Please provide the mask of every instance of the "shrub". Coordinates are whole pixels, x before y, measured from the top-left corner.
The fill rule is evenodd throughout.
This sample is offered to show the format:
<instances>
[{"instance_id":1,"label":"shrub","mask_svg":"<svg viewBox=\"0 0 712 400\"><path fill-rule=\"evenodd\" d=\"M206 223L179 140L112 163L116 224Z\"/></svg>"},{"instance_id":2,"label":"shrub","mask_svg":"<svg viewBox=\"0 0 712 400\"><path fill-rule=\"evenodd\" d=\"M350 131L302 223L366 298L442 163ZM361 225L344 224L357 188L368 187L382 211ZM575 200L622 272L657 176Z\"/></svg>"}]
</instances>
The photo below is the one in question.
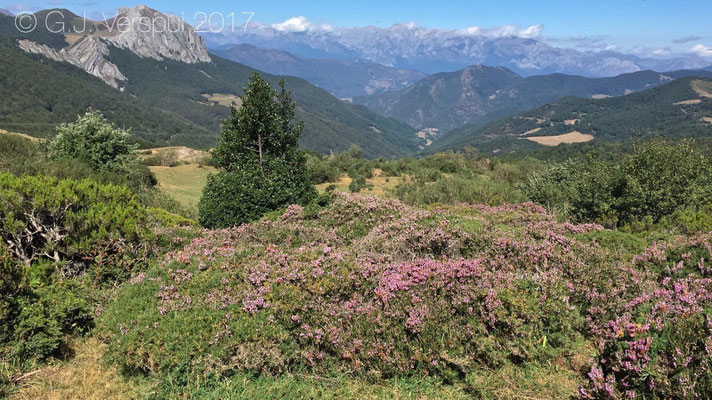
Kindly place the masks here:
<instances>
[{"instance_id":1,"label":"shrub","mask_svg":"<svg viewBox=\"0 0 712 400\"><path fill-rule=\"evenodd\" d=\"M312 179L312 183L318 184L338 181L341 175L341 171L337 168L327 159L323 156L319 155L310 155L307 156L307 161L306 166Z\"/></svg>"},{"instance_id":2,"label":"shrub","mask_svg":"<svg viewBox=\"0 0 712 400\"><path fill-rule=\"evenodd\" d=\"M78 118L76 122L69 124L65 124L57 128L58 135L49 142L49 152L56 158L63 158L79 160L87 164L97 171L110 171L119 172L126 171L130 165L137 162L135 151L137 147L131 144L131 136L129 132L118 128L104 118L100 112L91 111Z\"/></svg>"},{"instance_id":3,"label":"shrub","mask_svg":"<svg viewBox=\"0 0 712 400\"><path fill-rule=\"evenodd\" d=\"M112 185L101 185L89 180L80 181L28 176L17 177L7 174L0 174L0 236L7 245L6 252L12 254L13 258L27 265L40 260L49 260L63 265L62 273L71 276L82 273L91 265L101 280L108 278L126 275L150 253L153 235L150 230L151 218L132 193L125 189Z\"/></svg>"},{"instance_id":4,"label":"shrub","mask_svg":"<svg viewBox=\"0 0 712 400\"><path fill-rule=\"evenodd\" d=\"M86 333L93 325L94 312L95 306L88 293L85 286L76 281L67 280L62 282L43 287L37 290L21 299L19 308L21 309L17 318L12 340L12 356L22 360L34 359L43 360L50 356L57 356L67 351L67 335Z\"/></svg>"},{"instance_id":5,"label":"shrub","mask_svg":"<svg viewBox=\"0 0 712 400\"><path fill-rule=\"evenodd\" d=\"M290 204L306 204L316 195L313 187L305 184L305 172L296 170L282 160L274 159L264 168L243 169L230 172L222 171L214 175L210 175L199 204L199 223L206 227L231 227L258 219L267 212L275 210Z\"/></svg>"},{"instance_id":6,"label":"shrub","mask_svg":"<svg viewBox=\"0 0 712 400\"><path fill-rule=\"evenodd\" d=\"M351 193L357 193L364 189L369 187L369 184L367 183L366 176L358 173L349 174L352 179L350 183L348 188Z\"/></svg>"},{"instance_id":7,"label":"shrub","mask_svg":"<svg viewBox=\"0 0 712 400\"><path fill-rule=\"evenodd\" d=\"M519 202L524 200L524 196L515 188L505 182L498 182L485 176L474 176L464 173L449 177L443 177L432 183L428 183L418 180L411 182L404 182L395 187L393 192L395 196L408 204L415 205L425 205L438 203L445 204L452 204L463 203L478 204L499 205L510 202Z\"/></svg>"},{"instance_id":8,"label":"shrub","mask_svg":"<svg viewBox=\"0 0 712 400\"><path fill-rule=\"evenodd\" d=\"M699 209L707 204L712 195L712 167L709 162L695 147L693 142L683 141L675 143L662 140L654 140L635 147L634 152L619 160L605 161L591 154L580 160L556 165L543 172L533 174L521 188L530 199L548 207L567 209L576 221L598 221L612 227L627 225L644 227L646 218L656 223L678 211Z\"/></svg>"}]
</instances>

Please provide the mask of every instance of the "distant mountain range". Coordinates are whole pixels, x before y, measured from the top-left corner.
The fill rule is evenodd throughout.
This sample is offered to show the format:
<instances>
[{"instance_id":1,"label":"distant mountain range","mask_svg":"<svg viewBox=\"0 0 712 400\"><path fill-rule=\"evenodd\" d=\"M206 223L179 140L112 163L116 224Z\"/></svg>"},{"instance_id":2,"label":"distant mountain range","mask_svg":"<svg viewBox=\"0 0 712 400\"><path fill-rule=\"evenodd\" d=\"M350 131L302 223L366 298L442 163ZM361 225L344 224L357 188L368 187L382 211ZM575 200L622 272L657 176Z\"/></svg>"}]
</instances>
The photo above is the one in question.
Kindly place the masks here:
<instances>
[{"instance_id":1,"label":"distant mountain range","mask_svg":"<svg viewBox=\"0 0 712 400\"><path fill-rule=\"evenodd\" d=\"M434 128L445 131L472 123L483 124L503 115L516 113L570 96L589 98L599 98L624 95L658 86L684 76L712 77L712 70L686 70L663 73L644 71L626 74L608 78L590 78L560 74L540 75L524 78L504 67L490 67L475 65L456 72L435 74L425 78L410 87L398 91L365 97L354 98L355 103L364 105L381 114L407 123L417 129Z\"/></svg>"},{"instance_id":2,"label":"distant mountain range","mask_svg":"<svg viewBox=\"0 0 712 400\"><path fill-rule=\"evenodd\" d=\"M594 141L619 141L656 136L676 138L712 137L712 79L703 79L695 77L685 77L655 88L624 96L599 99L587 99L570 97L515 115L506 117L484 126L469 125L453 130L434 143L430 150L459 149L469 145L474 146L482 151L498 154L544 146L550 146L562 143L576 143Z\"/></svg>"},{"instance_id":3,"label":"distant mountain range","mask_svg":"<svg viewBox=\"0 0 712 400\"><path fill-rule=\"evenodd\" d=\"M12 16L13 14L9 11L5 9L0 8L0 13L1 15Z\"/></svg>"},{"instance_id":4,"label":"distant mountain range","mask_svg":"<svg viewBox=\"0 0 712 400\"><path fill-rule=\"evenodd\" d=\"M262 71L278 75L288 75L302 78L340 98L351 98L358 96L370 95L405 88L428 75L424 73L408 69L391 68L374 62L364 61L352 61L332 59L319 59L300 57L284 51L261 49L248 44L240 44L224 50L216 50L212 52L226 59L244 64Z\"/></svg>"},{"instance_id":5,"label":"distant mountain range","mask_svg":"<svg viewBox=\"0 0 712 400\"><path fill-rule=\"evenodd\" d=\"M409 24L397 24L385 29L376 27L340 28L306 25L296 30L251 23L246 31L236 29L228 32L203 34L210 48L217 48L239 44L250 44L260 48L283 50L301 57L372 61L391 67L412 69L430 74L460 70L471 65L503 66L523 76L542 74L561 73L591 77L604 77L650 69L662 72L681 69L696 69L709 66L711 62L694 55L671 59L644 58L610 51L600 52L581 52L576 50L553 47L534 38L537 30L531 29L520 32L495 36L487 35L479 31L428 29Z\"/></svg>"},{"instance_id":6,"label":"distant mountain range","mask_svg":"<svg viewBox=\"0 0 712 400\"><path fill-rule=\"evenodd\" d=\"M72 27L82 26L85 21L65 10L60 10L65 18L55 23L65 23L69 28L65 34L54 34L40 28L29 34L18 33L12 17L0 16L0 49L3 53L0 63L0 95L3 99L0 106L0 128L45 136L53 131L53 125L70 121L90 107L98 108L117 124L132 128L139 137L156 144L186 145L203 149L216 144L220 121L228 116L230 105L239 106L242 91L254 69L208 54L204 44L190 26L167 35L145 33L133 26L125 32L109 31L112 21L88 21L89 34L78 34ZM369 157L402 155L416 150L425 140L416 136L415 130L403 123L379 115L363 107L347 104L302 79L286 76L287 89L291 91L298 106L297 117L306 123L306 129L300 140L303 147L321 152L344 151L353 143L359 144ZM166 17L154 10L141 6L131 9L121 9L121 14L132 16L164 17L172 24L186 24L176 17ZM264 73L269 82L276 84L280 77ZM38 19L50 14L47 10L39 13ZM97 85L100 78L105 84Z\"/></svg>"}]
</instances>

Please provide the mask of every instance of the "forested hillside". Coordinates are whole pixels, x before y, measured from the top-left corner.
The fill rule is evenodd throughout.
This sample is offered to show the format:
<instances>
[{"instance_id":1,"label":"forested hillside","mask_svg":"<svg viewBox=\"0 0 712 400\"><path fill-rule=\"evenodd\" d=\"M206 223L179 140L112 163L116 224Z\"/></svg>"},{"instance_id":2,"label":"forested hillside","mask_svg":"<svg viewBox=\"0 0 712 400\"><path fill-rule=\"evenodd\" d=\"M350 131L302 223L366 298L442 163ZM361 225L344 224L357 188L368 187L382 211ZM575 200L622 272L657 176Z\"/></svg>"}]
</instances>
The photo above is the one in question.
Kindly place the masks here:
<instances>
[{"instance_id":1,"label":"forested hillside","mask_svg":"<svg viewBox=\"0 0 712 400\"><path fill-rule=\"evenodd\" d=\"M619 141L656 136L675 138L704 138L712 136L712 80L692 77L686 77L656 88L624 96L601 99L587 99L571 97L512 116L505 117L486 126L472 125L453 130L432 146L431 150L455 149L470 145L485 151L505 152L542 147L536 142L545 142L549 144L565 143L572 139L586 141ZM561 136L573 134L577 136Z\"/></svg>"},{"instance_id":2,"label":"forested hillside","mask_svg":"<svg viewBox=\"0 0 712 400\"><path fill-rule=\"evenodd\" d=\"M437 128L443 131L454 129L467 124L485 124L505 115L518 113L528 109L556 101L564 97L573 96L584 98L601 98L624 95L652 88L686 76L696 76L712 78L712 72L704 70L685 70L663 73L644 71L605 78L588 78L580 76L560 74L540 75L523 78L507 69L476 65L456 72L436 74L425 78L403 90L365 97L356 97L354 101L382 114L405 122L418 129L427 128Z\"/></svg>"}]
</instances>

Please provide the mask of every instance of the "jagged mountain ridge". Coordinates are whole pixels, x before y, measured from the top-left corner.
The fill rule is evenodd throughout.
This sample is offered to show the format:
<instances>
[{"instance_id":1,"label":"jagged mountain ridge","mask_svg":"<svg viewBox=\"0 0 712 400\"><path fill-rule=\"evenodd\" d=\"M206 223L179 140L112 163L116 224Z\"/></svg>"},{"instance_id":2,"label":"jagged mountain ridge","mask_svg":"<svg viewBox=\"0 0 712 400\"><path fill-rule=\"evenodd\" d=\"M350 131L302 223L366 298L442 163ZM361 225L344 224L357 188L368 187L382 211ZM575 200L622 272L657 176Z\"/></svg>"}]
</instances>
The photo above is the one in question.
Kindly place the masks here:
<instances>
[{"instance_id":1,"label":"jagged mountain ridge","mask_svg":"<svg viewBox=\"0 0 712 400\"><path fill-rule=\"evenodd\" d=\"M557 48L530 37L506 36L492 37L455 30L428 29L410 24L397 24L385 29L371 26L366 27L337 29L332 27L316 28L298 32L283 31L253 22L246 31L236 30L228 32L202 34L211 48L245 43L264 48L283 50L302 57L319 58L335 58L345 60L366 60L397 68L408 68L432 74L441 72L454 71L476 64L506 67L524 76L540 74L562 73L592 77L604 77L650 69L664 72L671 69L693 69L706 67L711 63L701 58L693 56L671 60L644 58L612 52L583 52L571 49Z\"/></svg>"},{"instance_id":2,"label":"jagged mountain ridge","mask_svg":"<svg viewBox=\"0 0 712 400\"><path fill-rule=\"evenodd\" d=\"M586 98L619 96L659 86L677 78L691 75L712 76L708 71L685 70L666 73L643 71L606 78L590 78L561 74L539 75L524 78L503 67L497 68L475 65L456 72L436 74L428 77L405 89L373 96L355 98L354 102L365 106L388 117L392 117L407 123L417 129L434 128L444 131L475 123L483 124L503 115L516 113L569 96Z\"/></svg>"},{"instance_id":3,"label":"jagged mountain ridge","mask_svg":"<svg viewBox=\"0 0 712 400\"><path fill-rule=\"evenodd\" d=\"M238 62L263 71L279 75L288 75L300 77L328 91L338 98L352 98L356 96L370 95L405 88L428 75L424 73L408 69L391 68L374 62L308 58L300 57L284 51L268 49L261 49L248 44L240 44L224 50L213 50L213 53L232 61Z\"/></svg>"}]
</instances>

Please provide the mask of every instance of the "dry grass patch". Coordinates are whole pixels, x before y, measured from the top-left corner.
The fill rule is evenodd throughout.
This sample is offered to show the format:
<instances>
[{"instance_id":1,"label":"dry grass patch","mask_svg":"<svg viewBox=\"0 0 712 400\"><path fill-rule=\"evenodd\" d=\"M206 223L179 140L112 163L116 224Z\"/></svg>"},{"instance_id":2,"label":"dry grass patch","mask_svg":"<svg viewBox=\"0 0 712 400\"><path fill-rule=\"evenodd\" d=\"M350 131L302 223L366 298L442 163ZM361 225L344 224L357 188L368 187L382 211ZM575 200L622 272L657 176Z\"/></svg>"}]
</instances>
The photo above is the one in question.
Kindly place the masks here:
<instances>
[{"instance_id":1,"label":"dry grass patch","mask_svg":"<svg viewBox=\"0 0 712 400\"><path fill-rule=\"evenodd\" d=\"M712 98L712 82L700 80L694 80L691 85L693 90L702 97L708 98Z\"/></svg>"},{"instance_id":2,"label":"dry grass patch","mask_svg":"<svg viewBox=\"0 0 712 400\"><path fill-rule=\"evenodd\" d=\"M39 138L31 136L26 134L14 132L10 132L5 130L0 129L0 134L8 135L12 135L19 136L34 142L39 141Z\"/></svg>"},{"instance_id":3,"label":"dry grass patch","mask_svg":"<svg viewBox=\"0 0 712 400\"><path fill-rule=\"evenodd\" d=\"M382 171L375 169L373 173L373 177L366 181L374 187L370 188L365 188L360 192L363 194L370 194L381 197L388 197L396 186L406 178L404 177L394 177L382 176ZM329 182L316 185L316 188L319 193L323 193L329 185L335 185L335 190L346 193L350 193L349 186L352 180L348 175L343 174L337 182Z\"/></svg>"},{"instance_id":4,"label":"dry grass patch","mask_svg":"<svg viewBox=\"0 0 712 400\"><path fill-rule=\"evenodd\" d=\"M582 143L590 141L594 139L594 136L576 131L565 134L553 136L527 137L526 139L537 143L542 145L549 146L556 146L563 143L571 144L572 143Z\"/></svg>"},{"instance_id":5,"label":"dry grass patch","mask_svg":"<svg viewBox=\"0 0 712 400\"><path fill-rule=\"evenodd\" d=\"M120 375L115 367L106 365L101 359L104 353L106 345L91 337L85 341L77 343L74 348L76 356L67 362L62 362L42 368L21 379L18 383L19 390L10 398L14 400L35 400L39 399L56 400L84 400L137 399L142 398L149 394L150 388L128 380Z\"/></svg>"},{"instance_id":6,"label":"dry grass patch","mask_svg":"<svg viewBox=\"0 0 712 400\"><path fill-rule=\"evenodd\" d=\"M702 120L711 124L712 124L712 118L710 117L703 117Z\"/></svg>"},{"instance_id":7,"label":"dry grass patch","mask_svg":"<svg viewBox=\"0 0 712 400\"><path fill-rule=\"evenodd\" d=\"M182 204L189 207L193 207L197 205L202 194L202 191L207 182L207 176L211 173L216 172L216 169L211 167L203 167L193 164L170 167L155 166L150 168L155 175L159 183L159 188L173 197Z\"/></svg>"},{"instance_id":8,"label":"dry grass patch","mask_svg":"<svg viewBox=\"0 0 712 400\"><path fill-rule=\"evenodd\" d=\"M699 99L690 99L692 100L687 100L673 103L673 105L692 105L701 103L701 100Z\"/></svg>"},{"instance_id":9,"label":"dry grass patch","mask_svg":"<svg viewBox=\"0 0 712 400\"><path fill-rule=\"evenodd\" d=\"M175 161L181 163L197 163L209 156L209 152L189 148L184 146L174 146L168 147L154 148L140 151L142 158L169 153L177 159Z\"/></svg>"},{"instance_id":10,"label":"dry grass patch","mask_svg":"<svg viewBox=\"0 0 712 400\"><path fill-rule=\"evenodd\" d=\"M542 129L541 127L537 127L537 128L532 129L521 134L520 136L524 136L532 134L537 133Z\"/></svg>"},{"instance_id":11,"label":"dry grass patch","mask_svg":"<svg viewBox=\"0 0 712 400\"><path fill-rule=\"evenodd\" d=\"M209 101L215 104L218 104L227 107L231 107L240 108L242 104L242 101L240 97L230 94L212 93L214 94L203 94L202 96Z\"/></svg>"}]
</instances>

